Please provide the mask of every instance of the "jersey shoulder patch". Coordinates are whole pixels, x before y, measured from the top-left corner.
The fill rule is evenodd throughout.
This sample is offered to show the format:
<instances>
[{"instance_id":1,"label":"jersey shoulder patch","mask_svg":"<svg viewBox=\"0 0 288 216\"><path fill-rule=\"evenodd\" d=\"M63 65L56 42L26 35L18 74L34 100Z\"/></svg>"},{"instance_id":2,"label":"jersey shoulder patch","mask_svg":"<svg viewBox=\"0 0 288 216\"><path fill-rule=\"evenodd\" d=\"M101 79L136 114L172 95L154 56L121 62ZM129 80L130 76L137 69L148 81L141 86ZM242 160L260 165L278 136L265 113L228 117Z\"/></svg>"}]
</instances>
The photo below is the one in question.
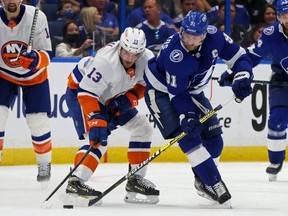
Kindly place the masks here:
<instances>
[{"instance_id":1,"label":"jersey shoulder patch","mask_svg":"<svg viewBox=\"0 0 288 216\"><path fill-rule=\"evenodd\" d=\"M274 26L270 26L268 27L267 27L263 29L263 33L266 35L272 35L275 30L275 27Z\"/></svg>"},{"instance_id":2,"label":"jersey shoulder patch","mask_svg":"<svg viewBox=\"0 0 288 216\"><path fill-rule=\"evenodd\" d=\"M207 29L207 32L210 34L215 34L217 32L217 28L215 26L209 25Z\"/></svg>"}]
</instances>

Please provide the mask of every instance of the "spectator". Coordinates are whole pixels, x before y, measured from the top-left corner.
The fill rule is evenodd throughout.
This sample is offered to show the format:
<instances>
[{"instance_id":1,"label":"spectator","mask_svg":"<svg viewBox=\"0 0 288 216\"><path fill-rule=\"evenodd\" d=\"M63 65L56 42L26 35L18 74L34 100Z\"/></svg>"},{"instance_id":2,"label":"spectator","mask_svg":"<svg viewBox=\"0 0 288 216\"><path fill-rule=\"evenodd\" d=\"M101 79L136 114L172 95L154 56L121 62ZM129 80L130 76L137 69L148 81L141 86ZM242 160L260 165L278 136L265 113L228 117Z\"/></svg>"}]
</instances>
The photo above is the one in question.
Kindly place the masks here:
<instances>
[{"instance_id":1,"label":"spectator","mask_svg":"<svg viewBox=\"0 0 288 216\"><path fill-rule=\"evenodd\" d=\"M55 56L58 57L82 57L87 55L88 54L84 51L86 50L92 45L93 41L94 40L88 39L86 39L82 45L81 38L79 32L79 28L76 22L75 22L71 20L64 25L63 30L63 42L57 45L56 48Z\"/></svg>"},{"instance_id":2,"label":"spectator","mask_svg":"<svg viewBox=\"0 0 288 216\"><path fill-rule=\"evenodd\" d=\"M131 11L131 12L128 16L126 20L126 26L129 27L134 27L140 23L147 19L146 18L144 11L144 3L148 0L143 0L143 2L142 7L139 7ZM174 27L175 27L173 21L170 16L162 11L161 11L160 15L160 19L166 23Z\"/></svg>"},{"instance_id":3,"label":"spectator","mask_svg":"<svg viewBox=\"0 0 288 216\"><path fill-rule=\"evenodd\" d=\"M252 28L252 29L250 33L249 46L250 46L256 42L260 36L262 32L262 31L266 26L267 28L267 24L265 23L260 23L256 25Z\"/></svg>"},{"instance_id":4,"label":"spectator","mask_svg":"<svg viewBox=\"0 0 288 216\"><path fill-rule=\"evenodd\" d=\"M234 19L234 23L242 26L249 31L250 31L251 27L249 14L245 6L240 4L236 4L235 1L236 0L231 0L231 3L229 4L234 4L235 6L236 14ZM225 4L224 0L217 0L218 4L210 9L207 13L207 16L209 24L213 24L217 22L219 18L218 15L219 5L222 4L226 5Z\"/></svg>"},{"instance_id":5,"label":"spectator","mask_svg":"<svg viewBox=\"0 0 288 216\"><path fill-rule=\"evenodd\" d=\"M249 44L248 38L248 34L245 28L238 24L234 23L234 19L236 15L235 3L231 3L230 8L230 18L231 22L230 25L231 33L231 37L235 42L241 46L246 48ZM219 28L223 31L225 31L225 4L224 2L219 4L219 8L218 15L219 19L218 22L214 23L213 25Z\"/></svg>"},{"instance_id":6,"label":"spectator","mask_svg":"<svg viewBox=\"0 0 288 216\"><path fill-rule=\"evenodd\" d=\"M98 24L97 23L97 28L101 29L105 34L117 36L119 35L119 24L116 16L106 11L107 0L87 0L87 4L90 6L96 7L99 13L102 17L102 22Z\"/></svg>"},{"instance_id":7,"label":"spectator","mask_svg":"<svg viewBox=\"0 0 288 216\"><path fill-rule=\"evenodd\" d=\"M236 0L236 3L239 4L243 5L248 11L250 20L250 24L253 26L261 22L262 22L261 11L263 11L266 5L268 4L266 0Z\"/></svg>"},{"instance_id":8,"label":"spectator","mask_svg":"<svg viewBox=\"0 0 288 216\"><path fill-rule=\"evenodd\" d=\"M93 40L94 44L94 51L104 45L101 40L102 39L96 40L95 36L98 35L100 35L99 29L96 28L96 25L100 23L102 19L102 17L99 13L96 7L83 7L81 10L80 15L80 19L82 23L82 24L79 28L80 35L83 42L87 39L95 39Z\"/></svg>"},{"instance_id":9,"label":"spectator","mask_svg":"<svg viewBox=\"0 0 288 216\"><path fill-rule=\"evenodd\" d=\"M166 40L167 38L175 33L176 33L175 29L171 27L160 19L161 8L159 0L146 0L144 3L144 12L146 17L145 21L137 25L136 28L141 29L143 30L146 36L147 42L147 43L146 47L157 53L160 49L162 45Z\"/></svg>"},{"instance_id":10,"label":"spectator","mask_svg":"<svg viewBox=\"0 0 288 216\"><path fill-rule=\"evenodd\" d=\"M73 9L72 10L72 5L70 1L68 0L62 0L64 1L60 1L58 5L58 9L57 13L58 17L57 20L60 21L65 21L74 20L74 19L77 15Z\"/></svg>"},{"instance_id":11,"label":"spectator","mask_svg":"<svg viewBox=\"0 0 288 216\"><path fill-rule=\"evenodd\" d=\"M271 5L266 5L263 11L262 10L262 14L263 22L269 25L271 25L276 21L277 21L276 13L276 9L275 6Z\"/></svg>"},{"instance_id":12,"label":"spectator","mask_svg":"<svg viewBox=\"0 0 288 216\"><path fill-rule=\"evenodd\" d=\"M183 19L187 14L190 10L196 10L196 0L180 0L180 6L181 12L177 17L173 19L173 21L177 29L178 29L178 31L181 26L182 21Z\"/></svg>"}]
</instances>

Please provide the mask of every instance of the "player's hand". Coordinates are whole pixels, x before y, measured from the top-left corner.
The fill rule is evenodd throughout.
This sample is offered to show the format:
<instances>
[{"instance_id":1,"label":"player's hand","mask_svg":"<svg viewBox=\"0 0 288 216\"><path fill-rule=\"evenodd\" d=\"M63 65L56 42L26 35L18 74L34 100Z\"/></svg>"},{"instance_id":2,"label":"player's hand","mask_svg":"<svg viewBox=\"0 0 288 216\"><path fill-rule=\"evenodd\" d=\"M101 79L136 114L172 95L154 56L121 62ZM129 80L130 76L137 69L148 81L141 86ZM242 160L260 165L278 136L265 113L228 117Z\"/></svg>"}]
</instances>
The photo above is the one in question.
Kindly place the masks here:
<instances>
[{"instance_id":1,"label":"player's hand","mask_svg":"<svg viewBox=\"0 0 288 216\"><path fill-rule=\"evenodd\" d=\"M235 74L234 77L232 85L232 91L234 92L236 99L235 101L239 103L252 93L252 89L251 84L253 77L252 75L252 78L249 72L239 72Z\"/></svg>"},{"instance_id":2,"label":"player's hand","mask_svg":"<svg viewBox=\"0 0 288 216\"><path fill-rule=\"evenodd\" d=\"M180 115L181 127L182 131L186 133L188 137L192 138L201 133L204 128L204 126L203 124L199 122L199 117L201 117L193 112L189 113Z\"/></svg>"},{"instance_id":3,"label":"player's hand","mask_svg":"<svg viewBox=\"0 0 288 216\"><path fill-rule=\"evenodd\" d=\"M115 113L122 114L127 112L133 108L138 105L138 96L133 91L129 91L122 95L121 95L117 97L108 104L108 109L113 113Z\"/></svg>"},{"instance_id":4,"label":"player's hand","mask_svg":"<svg viewBox=\"0 0 288 216\"><path fill-rule=\"evenodd\" d=\"M96 142L101 144L102 146L106 146L107 144L108 135L107 130L107 122L104 116L99 113L96 113L96 114L92 116L88 122L89 128L89 137L90 145L92 145Z\"/></svg>"},{"instance_id":5,"label":"player's hand","mask_svg":"<svg viewBox=\"0 0 288 216\"><path fill-rule=\"evenodd\" d=\"M20 56L20 62L21 66L25 69L29 69L32 70L36 69L37 65L39 62L40 56L39 52L35 50L31 50L30 54L25 51L22 52Z\"/></svg>"},{"instance_id":6,"label":"player's hand","mask_svg":"<svg viewBox=\"0 0 288 216\"><path fill-rule=\"evenodd\" d=\"M231 74L227 71L225 71L225 73L224 71L218 79L218 82L221 87L228 86L232 86L233 79L233 75Z\"/></svg>"}]
</instances>

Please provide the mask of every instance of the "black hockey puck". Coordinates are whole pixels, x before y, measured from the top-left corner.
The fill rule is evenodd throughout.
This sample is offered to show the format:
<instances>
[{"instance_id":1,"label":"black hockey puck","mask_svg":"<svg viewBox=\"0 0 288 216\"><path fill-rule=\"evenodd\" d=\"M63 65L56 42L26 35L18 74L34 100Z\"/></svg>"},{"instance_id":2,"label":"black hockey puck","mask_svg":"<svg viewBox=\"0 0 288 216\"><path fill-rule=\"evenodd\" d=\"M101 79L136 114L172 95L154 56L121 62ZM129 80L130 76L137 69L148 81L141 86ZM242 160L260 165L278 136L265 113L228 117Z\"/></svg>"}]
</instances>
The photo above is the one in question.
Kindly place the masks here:
<instances>
[{"instance_id":1,"label":"black hockey puck","mask_svg":"<svg viewBox=\"0 0 288 216\"><path fill-rule=\"evenodd\" d=\"M72 205L63 205L63 208L68 209L73 209L74 206Z\"/></svg>"}]
</instances>

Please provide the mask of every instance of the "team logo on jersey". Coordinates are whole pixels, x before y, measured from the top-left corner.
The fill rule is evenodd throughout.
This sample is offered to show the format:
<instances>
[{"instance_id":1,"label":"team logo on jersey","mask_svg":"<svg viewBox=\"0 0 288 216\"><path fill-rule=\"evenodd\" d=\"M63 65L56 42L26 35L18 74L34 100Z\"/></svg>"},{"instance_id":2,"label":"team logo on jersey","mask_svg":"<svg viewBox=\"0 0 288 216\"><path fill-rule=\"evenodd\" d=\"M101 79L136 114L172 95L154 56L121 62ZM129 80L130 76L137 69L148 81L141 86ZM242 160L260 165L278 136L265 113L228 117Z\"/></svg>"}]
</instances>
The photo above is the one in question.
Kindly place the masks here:
<instances>
[{"instance_id":1,"label":"team logo on jersey","mask_svg":"<svg viewBox=\"0 0 288 216\"><path fill-rule=\"evenodd\" d=\"M275 26L270 26L266 28L263 30L263 32L265 35L269 35L273 34L275 28L273 27Z\"/></svg>"},{"instance_id":2,"label":"team logo on jersey","mask_svg":"<svg viewBox=\"0 0 288 216\"><path fill-rule=\"evenodd\" d=\"M211 26L209 25L207 29L207 32L210 34L215 34L217 32L217 28L215 26Z\"/></svg>"},{"instance_id":3,"label":"team logo on jersey","mask_svg":"<svg viewBox=\"0 0 288 216\"><path fill-rule=\"evenodd\" d=\"M183 57L183 55L182 51L181 51L177 49L175 50L173 50L170 54L170 59L171 61L176 63L182 61Z\"/></svg>"},{"instance_id":4,"label":"team logo on jersey","mask_svg":"<svg viewBox=\"0 0 288 216\"><path fill-rule=\"evenodd\" d=\"M1 55L4 63L8 66L12 68L20 67L20 54L22 51L27 49L27 44L26 44L21 41L9 41L2 46L1 51Z\"/></svg>"},{"instance_id":5,"label":"team logo on jersey","mask_svg":"<svg viewBox=\"0 0 288 216\"><path fill-rule=\"evenodd\" d=\"M282 67L285 71L287 74L288 72L288 57L284 58L280 61L280 63Z\"/></svg>"},{"instance_id":6,"label":"team logo on jersey","mask_svg":"<svg viewBox=\"0 0 288 216\"><path fill-rule=\"evenodd\" d=\"M126 74L129 75L130 79L130 80L134 77L136 73L135 72L135 68L129 68L128 70L127 68Z\"/></svg>"}]
</instances>

